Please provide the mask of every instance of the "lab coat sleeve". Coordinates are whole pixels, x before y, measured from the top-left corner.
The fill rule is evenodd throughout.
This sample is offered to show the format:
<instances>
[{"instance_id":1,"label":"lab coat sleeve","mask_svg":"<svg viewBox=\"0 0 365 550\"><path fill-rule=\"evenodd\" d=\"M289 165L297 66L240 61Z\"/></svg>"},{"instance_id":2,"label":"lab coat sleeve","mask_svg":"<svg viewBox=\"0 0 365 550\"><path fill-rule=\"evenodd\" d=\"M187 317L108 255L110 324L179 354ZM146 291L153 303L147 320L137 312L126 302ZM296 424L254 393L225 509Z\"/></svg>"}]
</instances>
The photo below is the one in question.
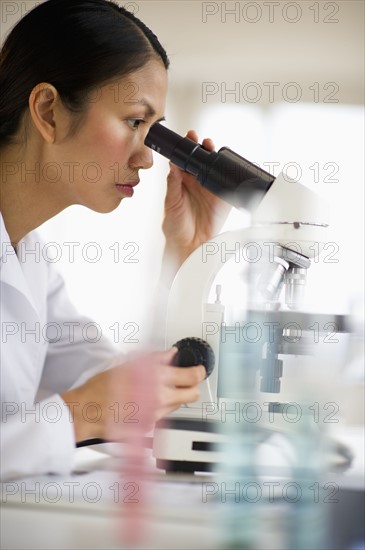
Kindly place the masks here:
<instances>
[{"instance_id":1,"label":"lab coat sleeve","mask_svg":"<svg viewBox=\"0 0 365 550\"><path fill-rule=\"evenodd\" d=\"M47 399L32 405L27 405L23 402L18 405L18 410L14 411L14 407L9 407L3 414L1 429L1 460L0 465L1 481L12 480L19 478L48 473L59 474L69 474L72 468L73 459L75 446L73 428L70 416L70 410L59 395L54 395Z\"/></svg>"},{"instance_id":2,"label":"lab coat sleeve","mask_svg":"<svg viewBox=\"0 0 365 550\"><path fill-rule=\"evenodd\" d=\"M68 474L72 469L75 447L74 430L71 412L59 394L66 390L79 385L98 372L123 362L123 356L117 355L115 347L103 336L95 323L78 313L69 300L62 277L50 266L48 275L49 281L47 295L44 305L47 310L44 320L47 324L48 343L38 389L34 389L35 400L29 393L27 398L19 394L19 398L9 396L2 404L1 445L1 457L0 468L2 481L48 473L61 474Z\"/></svg>"}]
</instances>

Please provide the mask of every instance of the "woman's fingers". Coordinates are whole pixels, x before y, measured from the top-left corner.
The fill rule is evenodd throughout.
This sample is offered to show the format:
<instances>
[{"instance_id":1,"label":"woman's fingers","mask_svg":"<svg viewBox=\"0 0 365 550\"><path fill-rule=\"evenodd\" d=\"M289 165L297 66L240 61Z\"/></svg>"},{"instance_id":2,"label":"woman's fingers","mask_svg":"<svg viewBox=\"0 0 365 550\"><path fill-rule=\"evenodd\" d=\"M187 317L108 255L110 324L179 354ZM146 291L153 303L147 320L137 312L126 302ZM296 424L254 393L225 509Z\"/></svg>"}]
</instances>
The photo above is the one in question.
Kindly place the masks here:
<instances>
[{"instance_id":1,"label":"woman's fingers","mask_svg":"<svg viewBox=\"0 0 365 550\"><path fill-rule=\"evenodd\" d=\"M176 367L170 366L164 370L163 379L164 383L170 386L174 386L177 388L186 388L196 386L204 380L206 376L206 371L204 365L197 365L199 366L185 367Z\"/></svg>"},{"instance_id":2,"label":"woman's fingers","mask_svg":"<svg viewBox=\"0 0 365 550\"><path fill-rule=\"evenodd\" d=\"M170 388L166 387L163 393L163 397L159 407L156 410L156 415L155 420L161 419L167 414L175 410L184 404L194 402L199 399L200 395L200 390L199 386L195 386L188 388Z\"/></svg>"},{"instance_id":3,"label":"woman's fingers","mask_svg":"<svg viewBox=\"0 0 365 550\"><path fill-rule=\"evenodd\" d=\"M178 348L173 348L164 352L149 353L137 359L96 375L87 381L83 386L63 395L65 402L77 401L84 406L89 403L97 403L100 413L99 420L92 423L74 414L75 433L77 441L91 437L109 437L117 439L130 432L134 429L143 430L150 429L151 422L156 421L185 403L190 403L197 400L200 395L199 385L205 378L206 373L203 365L188 367L179 367L170 365ZM132 422L137 422L136 427ZM128 421L131 416L132 420Z\"/></svg>"},{"instance_id":4,"label":"woman's fingers","mask_svg":"<svg viewBox=\"0 0 365 550\"><path fill-rule=\"evenodd\" d=\"M155 411L155 421L159 419L186 403L190 403L199 399L200 395L200 389L199 385L206 377L206 372L205 367L201 365L189 367L177 367L169 365L160 365L157 369L159 377L159 382L157 392L157 405Z\"/></svg>"},{"instance_id":5,"label":"woman's fingers","mask_svg":"<svg viewBox=\"0 0 365 550\"><path fill-rule=\"evenodd\" d=\"M212 152L215 148L214 143L211 138L204 138L202 142L202 146L206 149ZM188 138L196 142L200 141L199 140L197 133L193 130L189 130L186 135Z\"/></svg>"},{"instance_id":6,"label":"woman's fingers","mask_svg":"<svg viewBox=\"0 0 365 550\"><path fill-rule=\"evenodd\" d=\"M171 365L174 357L176 354L179 348L173 347L172 348L164 352L157 352L156 355L156 359L163 365Z\"/></svg>"},{"instance_id":7,"label":"woman's fingers","mask_svg":"<svg viewBox=\"0 0 365 550\"><path fill-rule=\"evenodd\" d=\"M196 142L198 142L198 136L195 130L190 130L186 133L186 137Z\"/></svg>"},{"instance_id":8,"label":"woman's fingers","mask_svg":"<svg viewBox=\"0 0 365 550\"><path fill-rule=\"evenodd\" d=\"M205 138L202 143L203 147L209 151L214 151L215 147L214 142L209 138Z\"/></svg>"}]
</instances>

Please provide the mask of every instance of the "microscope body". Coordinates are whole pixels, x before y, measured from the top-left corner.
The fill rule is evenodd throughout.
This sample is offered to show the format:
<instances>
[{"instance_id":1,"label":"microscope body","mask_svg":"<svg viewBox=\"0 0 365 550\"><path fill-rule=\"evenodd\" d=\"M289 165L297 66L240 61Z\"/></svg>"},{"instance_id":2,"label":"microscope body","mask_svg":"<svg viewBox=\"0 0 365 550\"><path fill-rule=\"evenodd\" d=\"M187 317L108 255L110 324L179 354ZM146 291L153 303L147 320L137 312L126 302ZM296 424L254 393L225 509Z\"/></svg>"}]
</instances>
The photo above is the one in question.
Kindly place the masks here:
<instances>
[{"instance_id":1,"label":"microscope body","mask_svg":"<svg viewBox=\"0 0 365 550\"><path fill-rule=\"evenodd\" d=\"M290 346L290 325L299 324L305 330L313 319L299 310L305 284L305 275L312 259L327 241L328 214L326 202L299 183L281 173L275 180L252 216L252 225L244 229L221 234L194 251L181 267L175 278L168 299L166 326L166 348L187 336L202 338L210 344L216 357L216 365L210 377L201 384L201 395L199 400L181 407L155 427L153 453L158 466L168 470L191 471L210 470L223 459L217 446L227 437L220 430L222 407L226 410L239 402L244 406L250 391L259 386L266 397L267 415L281 411L276 395L280 392L283 354L311 354L307 345ZM246 295L236 297L245 302L245 313L241 320L232 327L224 323L224 307L220 302L220 287L217 288L216 299L209 302L213 283L229 257L229 252L246 251L251 247L261 252L260 261L248 261L243 256L239 267L245 271ZM229 363L239 356L246 376L245 382L251 389L236 387L237 381L234 376L230 387ZM260 337L250 345L241 345L242 330L250 324L261 330ZM286 307L281 307L279 300L284 284ZM323 315L321 325L326 325L333 317ZM270 429L283 429L282 425L276 423Z\"/></svg>"}]
</instances>

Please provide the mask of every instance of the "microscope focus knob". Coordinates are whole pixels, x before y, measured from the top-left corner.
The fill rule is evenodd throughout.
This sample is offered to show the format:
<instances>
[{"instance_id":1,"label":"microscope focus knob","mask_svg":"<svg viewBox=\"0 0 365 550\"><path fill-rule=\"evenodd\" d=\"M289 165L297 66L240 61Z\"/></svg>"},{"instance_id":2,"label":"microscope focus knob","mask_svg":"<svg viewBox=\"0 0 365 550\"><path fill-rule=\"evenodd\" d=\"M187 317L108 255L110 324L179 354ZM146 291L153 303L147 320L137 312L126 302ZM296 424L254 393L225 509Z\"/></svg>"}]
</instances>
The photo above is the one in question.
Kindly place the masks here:
<instances>
[{"instance_id":1,"label":"microscope focus knob","mask_svg":"<svg viewBox=\"0 0 365 550\"><path fill-rule=\"evenodd\" d=\"M182 367L186 367L200 365L204 365L206 372L206 377L209 377L214 368L215 360L214 352L209 343L202 339L194 337L187 337L174 344L174 345L178 350L173 360L173 365Z\"/></svg>"}]
</instances>

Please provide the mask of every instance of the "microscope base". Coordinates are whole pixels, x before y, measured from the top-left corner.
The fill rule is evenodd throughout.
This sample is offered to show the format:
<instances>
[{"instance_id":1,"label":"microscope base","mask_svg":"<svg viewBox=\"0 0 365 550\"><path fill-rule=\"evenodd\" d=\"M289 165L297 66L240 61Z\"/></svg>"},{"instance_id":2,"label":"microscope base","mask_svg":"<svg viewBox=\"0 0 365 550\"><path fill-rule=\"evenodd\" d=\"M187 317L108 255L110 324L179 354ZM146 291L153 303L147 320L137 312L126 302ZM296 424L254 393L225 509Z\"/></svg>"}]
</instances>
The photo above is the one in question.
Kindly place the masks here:
<instances>
[{"instance_id":1,"label":"microscope base","mask_svg":"<svg viewBox=\"0 0 365 550\"><path fill-rule=\"evenodd\" d=\"M216 469L216 465L212 463L198 462L183 461L168 460L156 459L156 467L167 472L172 473L184 473L207 472L212 472Z\"/></svg>"},{"instance_id":2,"label":"microscope base","mask_svg":"<svg viewBox=\"0 0 365 550\"><path fill-rule=\"evenodd\" d=\"M153 442L153 456L156 460L156 466L169 472L211 472L221 470L226 459L224 446L228 441L230 436L226 433L222 433L222 423L218 421L207 420L203 421L195 418L175 418L158 422L155 428ZM251 431L249 436L250 444L258 445L264 441L276 430L256 427L253 441Z\"/></svg>"},{"instance_id":3,"label":"microscope base","mask_svg":"<svg viewBox=\"0 0 365 550\"><path fill-rule=\"evenodd\" d=\"M182 472L213 471L218 463L222 463L222 453L219 449L219 444L225 440L225 436L219 432L219 423L189 418L171 418L166 422L164 421L157 424L154 432L153 445L153 456L155 457L157 467L169 471Z\"/></svg>"},{"instance_id":4,"label":"microscope base","mask_svg":"<svg viewBox=\"0 0 365 550\"><path fill-rule=\"evenodd\" d=\"M170 472L181 472L188 473L222 471L222 466L227 458L224 454L224 443L228 442L229 435L222 433L222 427L218 421L204 421L194 418L170 418L166 424L166 420L159 422L155 427L153 442L153 456L156 460L157 468ZM353 457L349 447L329 437L328 444L328 456L324 459L330 471L338 471L346 468L351 464ZM284 430L266 423L255 429L254 442L252 439L253 433L249 433L249 444L259 445L267 441L275 432L283 435L291 433L288 429Z\"/></svg>"}]
</instances>

